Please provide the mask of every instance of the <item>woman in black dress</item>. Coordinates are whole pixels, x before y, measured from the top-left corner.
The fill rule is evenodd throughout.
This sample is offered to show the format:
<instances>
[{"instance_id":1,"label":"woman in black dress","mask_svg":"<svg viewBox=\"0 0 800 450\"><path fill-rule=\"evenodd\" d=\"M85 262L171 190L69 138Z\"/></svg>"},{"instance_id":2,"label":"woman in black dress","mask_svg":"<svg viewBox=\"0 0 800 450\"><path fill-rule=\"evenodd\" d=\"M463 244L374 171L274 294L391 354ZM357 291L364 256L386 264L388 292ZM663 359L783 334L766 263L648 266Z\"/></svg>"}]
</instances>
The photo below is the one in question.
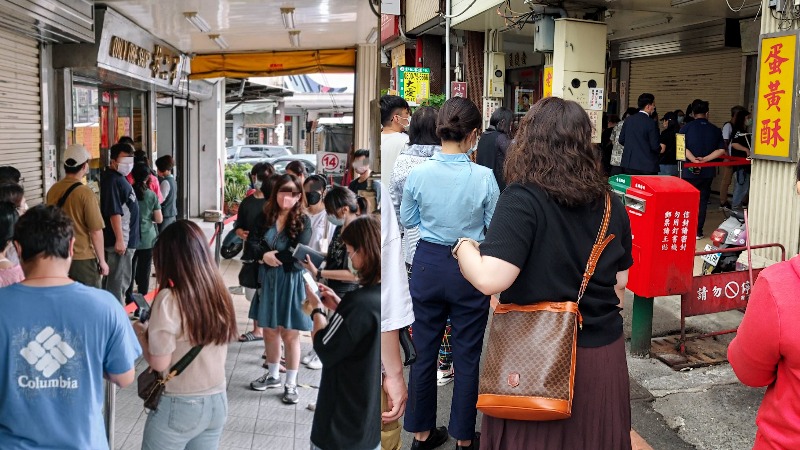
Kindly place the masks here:
<instances>
[{"instance_id":1,"label":"woman in black dress","mask_svg":"<svg viewBox=\"0 0 800 450\"><path fill-rule=\"evenodd\" d=\"M544 301L576 301L586 265L604 213L604 201L610 186L598 167L591 141L591 124L587 115L577 103L550 96L536 103L523 119L515 140L509 149L505 171L508 186L500 198L484 242L480 246L460 245L457 249L458 262L464 277L485 295L502 292L500 302L526 305ZM569 419L543 422L506 420L484 415L481 430L481 450L591 449L616 450L631 449L629 383L622 325L621 309L629 268L632 264L630 223L622 203L614 195L608 233L616 235L604 251L579 306L583 319L583 329L579 331L572 415Z\"/></svg>"}]
</instances>

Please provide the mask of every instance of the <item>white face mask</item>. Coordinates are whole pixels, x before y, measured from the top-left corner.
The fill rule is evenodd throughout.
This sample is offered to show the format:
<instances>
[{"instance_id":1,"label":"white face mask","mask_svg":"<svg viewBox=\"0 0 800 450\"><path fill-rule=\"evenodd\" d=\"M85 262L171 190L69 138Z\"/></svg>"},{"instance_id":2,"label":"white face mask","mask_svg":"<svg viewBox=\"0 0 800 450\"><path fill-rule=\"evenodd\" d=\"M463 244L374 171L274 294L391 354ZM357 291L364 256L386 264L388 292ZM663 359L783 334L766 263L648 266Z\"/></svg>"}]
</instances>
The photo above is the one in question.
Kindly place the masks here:
<instances>
[{"instance_id":1,"label":"white face mask","mask_svg":"<svg viewBox=\"0 0 800 450\"><path fill-rule=\"evenodd\" d=\"M476 139L473 146L468 149L466 153L466 154L468 157L470 156L477 150L479 139L478 140L476 136Z\"/></svg>"},{"instance_id":2,"label":"white face mask","mask_svg":"<svg viewBox=\"0 0 800 450\"><path fill-rule=\"evenodd\" d=\"M133 157L124 157L118 164L118 168L117 170L121 175L126 176L130 174L134 166Z\"/></svg>"},{"instance_id":3,"label":"white face mask","mask_svg":"<svg viewBox=\"0 0 800 450\"><path fill-rule=\"evenodd\" d=\"M351 257L348 256L348 261L347 259L348 267L349 271L354 275L352 276L358 277L358 270L354 268Z\"/></svg>"}]
</instances>

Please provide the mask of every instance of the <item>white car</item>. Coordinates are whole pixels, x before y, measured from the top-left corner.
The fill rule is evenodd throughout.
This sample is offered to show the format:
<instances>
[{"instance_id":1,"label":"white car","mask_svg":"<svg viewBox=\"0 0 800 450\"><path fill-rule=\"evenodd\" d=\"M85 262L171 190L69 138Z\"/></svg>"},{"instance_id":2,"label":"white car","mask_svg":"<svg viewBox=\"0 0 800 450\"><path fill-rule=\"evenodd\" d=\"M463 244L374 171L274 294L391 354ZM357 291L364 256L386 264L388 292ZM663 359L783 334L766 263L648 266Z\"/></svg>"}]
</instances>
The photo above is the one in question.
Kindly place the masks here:
<instances>
[{"instance_id":1,"label":"white car","mask_svg":"<svg viewBox=\"0 0 800 450\"><path fill-rule=\"evenodd\" d=\"M274 145L239 145L227 148L227 164L254 164L260 162L266 162L271 159L293 155L290 147Z\"/></svg>"}]
</instances>

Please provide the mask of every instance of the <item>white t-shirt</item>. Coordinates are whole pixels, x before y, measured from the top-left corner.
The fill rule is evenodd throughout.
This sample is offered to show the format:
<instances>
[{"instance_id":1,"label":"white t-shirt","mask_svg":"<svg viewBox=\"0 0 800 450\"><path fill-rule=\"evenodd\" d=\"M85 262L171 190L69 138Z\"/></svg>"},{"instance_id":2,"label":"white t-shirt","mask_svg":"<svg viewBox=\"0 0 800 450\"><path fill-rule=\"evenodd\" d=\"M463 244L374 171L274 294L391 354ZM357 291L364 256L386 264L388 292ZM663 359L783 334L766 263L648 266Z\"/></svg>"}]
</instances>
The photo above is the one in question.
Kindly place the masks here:
<instances>
[{"instance_id":1,"label":"white t-shirt","mask_svg":"<svg viewBox=\"0 0 800 450\"><path fill-rule=\"evenodd\" d=\"M409 136L405 133L401 132L396 132L394 133L381 133L381 178L385 180L391 179L391 173L394 167L396 159L397 159L400 153L405 147L409 140Z\"/></svg>"},{"instance_id":2,"label":"white t-shirt","mask_svg":"<svg viewBox=\"0 0 800 450\"><path fill-rule=\"evenodd\" d=\"M390 196L386 195L381 198L381 235L382 243L381 266L381 332L386 332L396 330L412 324L414 320L414 316L403 254L402 243L400 232L394 209L391 202Z\"/></svg>"},{"instance_id":3,"label":"white t-shirt","mask_svg":"<svg viewBox=\"0 0 800 450\"><path fill-rule=\"evenodd\" d=\"M308 245L313 249L327 254L327 248L322 249L320 245L320 240L324 238L329 242L335 231L335 226L327 220L327 213L324 208L322 211L316 214L309 214L311 222L311 229L312 231L310 241Z\"/></svg>"},{"instance_id":4,"label":"white t-shirt","mask_svg":"<svg viewBox=\"0 0 800 450\"><path fill-rule=\"evenodd\" d=\"M726 122L723 127L722 130L723 139L729 142L727 147L726 152L729 156L731 154L731 150L732 134L733 130L731 122Z\"/></svg>"}]
</instances>

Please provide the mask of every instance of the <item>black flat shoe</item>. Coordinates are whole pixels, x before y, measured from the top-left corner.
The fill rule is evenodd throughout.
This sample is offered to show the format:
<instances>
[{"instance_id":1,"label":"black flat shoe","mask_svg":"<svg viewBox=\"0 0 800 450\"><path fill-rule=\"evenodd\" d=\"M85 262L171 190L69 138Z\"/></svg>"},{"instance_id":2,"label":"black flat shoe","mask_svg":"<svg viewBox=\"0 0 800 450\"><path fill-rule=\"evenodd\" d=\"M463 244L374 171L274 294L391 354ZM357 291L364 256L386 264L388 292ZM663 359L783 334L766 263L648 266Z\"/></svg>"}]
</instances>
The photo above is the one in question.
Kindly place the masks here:
<instances>
[{"instance_id":1,"label":"black flat shoe","mask_svg":"<svg viewBox=\"0 0 800 450\"><path fill-rule=\"evenodd\" d=\"M447 429L445 425L431 430L428 438L424 441L418 441L417 439L413 439L411 446L411 450L432 450L446 443L448 439L448 434Z\"/></svg>"},{"instance_id":2,"label":"black flat shoe","mask_svg":"<svg viewBox=\"0 0 800 450\"><path fill-rule=\"evenodd\" d=\"M470 445L468 446L461 446L456 443L456 450L478 450L480 446L480 433L476 432L474 437Z\"/></svg>"}]
</instances>

